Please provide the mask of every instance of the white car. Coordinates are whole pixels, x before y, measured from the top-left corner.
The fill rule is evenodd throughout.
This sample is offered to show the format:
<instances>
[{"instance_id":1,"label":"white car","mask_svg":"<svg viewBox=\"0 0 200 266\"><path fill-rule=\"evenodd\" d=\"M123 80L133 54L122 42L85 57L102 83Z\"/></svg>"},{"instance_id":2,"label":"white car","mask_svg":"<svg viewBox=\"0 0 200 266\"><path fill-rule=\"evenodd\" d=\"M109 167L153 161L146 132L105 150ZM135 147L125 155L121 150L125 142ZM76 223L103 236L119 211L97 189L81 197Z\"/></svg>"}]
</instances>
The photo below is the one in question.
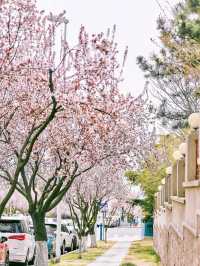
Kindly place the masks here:
<instances>
[{"instance_id":1,"label":"white car","mask_svg":"<svg viewBox=\"0 0 200 266\"><path fill-rule=\"evenodd\" d=\"M8 238L9 257L9 261L12 262L19 262L25 264L23 265L34 264L35 246L35 242L34 237L29 229L27 222L25 217L16 217L12 216L14 217L2 217L0 220L0 232L1 236L4 236Z\"/></svg>"},{"instance_id":2,"label":"white car","mask_svg":"<svg viewBox=\"0 0 200 266\"><path fill-rule=\"evenodd\" d=\"M64 254L66 250L71 250L76 249L77 243L77 238L76 240L73 233L72 235L72 232L68 230L66 224L62 222L61 223L61 227L60 240L60 244L61 254ZM57 228L57 223L55 222L46 222L45 224L47 232L47 234L54 234L56 238Z\"/></svg>"},{"instance_id":3,"label":"white car","mask_svg":"<svg viewBox=\"0 0 200 266\"><path fill-rule=\"evenodd\" d=\"M74 225L73 226L73 221L70 219L64 219L63 222L67 227L69 231L70 230L71 232L75 232Z\"/></svg>"},{"instance_id":4,"label":"white car","mask_svg":"<svg viewBox=\"0 0 200 266\"><path fill-rule=\"evenodd\" d=\"M78 236L76 231L74 227L73 221L70 219L65 219L61 222L67 226L67 230L69 231L73 240L72 246L71 250L74 250L78 248L79 244Z\"/></svg>"}]
</instances>

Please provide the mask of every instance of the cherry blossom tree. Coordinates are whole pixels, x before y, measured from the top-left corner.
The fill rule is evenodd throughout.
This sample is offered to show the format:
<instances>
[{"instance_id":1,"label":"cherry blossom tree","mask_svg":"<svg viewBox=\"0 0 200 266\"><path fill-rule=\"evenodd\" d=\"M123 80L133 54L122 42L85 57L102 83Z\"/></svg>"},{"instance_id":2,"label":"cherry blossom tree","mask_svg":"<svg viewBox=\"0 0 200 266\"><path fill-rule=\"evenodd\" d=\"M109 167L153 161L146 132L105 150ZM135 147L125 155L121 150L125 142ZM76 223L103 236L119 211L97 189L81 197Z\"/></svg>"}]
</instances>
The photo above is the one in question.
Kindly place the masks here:
<instances>
[{"instance_id":1,"label":"cherry blossom tree","mask_svg":"<svg viewBox=\"0 0 200 266\"><path fill-rule=\"evenodd\" d=\"M9 180L9 187L3 180L2 182L6 192L1 196L0 209L0 215L2 215L4 208L14 192L19 179L20 171L25 167L29 160L35 144L40 135L54 118L59 109L55 98L48 87L48 82L47 78L48 68L52 66L53 57L49 52L48 57L44 50L51 51L52 44L47 45L47 43L44 39L51 36L50 30L44 30L45 24L40 32L40 29L45 22L42 17L42 13L38 12L35 7L35 1L27 1L21 0L19 1L1 1L0 6L0 19L2 29L0 33L0 95L0 151L0 167L2 180L4 179ZM45 87L39 98L39 91Z\"/></svg>"},{"instance_id":2,"label":"cherry blossom tree","mask_svg":"<svg viewBox=\"0 0 200 266\"><path fill-rule=\"evenodd\" d=\"M111 197L115 186L113 180L116 175L116 182L118 177L117 170L113 167L109 167L107 162L107 169L105 166L105 162L104 162L89 171L76 180L69 191L67 199L67 203L69 206L70 212L80 241L80 253L86 250L86 243L89 234L91 237L91 247L96 247L95 232L95 225L97 220L97 216L101 207L102 202L106 200Z\"/></svg>"},{"instance_id":3,"label":"cherry blossom tree","mask_svg":"<svg viewBox=\"0 0 200 266\"><path fill-rule=\"evenodd\" d=\"M86 249L86 242L89 234L91 239L91 247L95 247L96 243L95 228L98 214L102 207L104 203L108 204L109 208L109 218L106 223L108 227L112 219L111 214L113 215L123 206L124 208L133 197L133 194L131 191L130 184L123 179L123 170L118 164L114 165L112 159L108 159L78 178L73 184L69 192L66 200L76 229L79 237L80 243L80 253Z\"/></svg>"},{"instance_id":4,"label":"cherry blossom tree","mask_svg":"<svg viewBox=\"0 0 200 266\"><path fill-rule=\"evenodd\" d=\"M2 206L2 211L16 188L27 201L29 214L32 218L35 230L36 248L36 265L48 265L45 222L45 214L57 206L76 179L106 159L111 158L114 165L120 157L121 166L126 165L128 160L138 164L144 154L149 148L150 142L146 140L150 137L145 128L146 117L144 103L141 98L135 99L131 95L125 96L119 93L118 85L121 80L121 75L127 52L126 50L121 67L118 61L118 53L117 46L114 40L114 33L106 36L102 34L94 35L90 38L83 27L81 27L77 45L71 48L62 38L60 45L61 49L61 59L58 63L58 56L56 52L56 33L65 19L64 13L57 16L52 14L48 16L43 12L39 12L35 5L35 1L16 0L1 1L1 10L0 17L3 27L0 46L1 80L0 90L2 105L2 136L6 140L1 142L0 167L0 173L2 181L11 191L5 194L7 198Z\"/></svg>"},{"instance_id":5,"label":"cherry blossom tree","mask_svg":"<svg viewBox=\"0 0 200 266\"><path fill-rule=\"evenodd\" d=\"M45 16L35 8L35 1L28 1L21 0L17 1L1 1L0 10L1 8L0 18L2 29L1 33L0 52L0 73L1 79L0 86L1 100L0 115L0 134L1 138L0 145L0 173L2 186L5 188L5 193L1 194L0 215L16 189L22 186L23 180L23 173L26 165L28 168L37 156L38 148L41 143L40 135L41 136L60 110L58 103L54 94L52 71L51 69L55 69L55 56L53 50L55 29L60 26L63 17L63 13L54 20L50 17ZM59 74L60 80L64 81L60 72Z\"/></svg>"},{"instance_id":6,"label":"cherry blossom tree","mask_svg":"<svg viewBox=\"0 0 200 266\"><path fill-rule=\"evenodd\" d=\"M104 221L105 229L105 242L107 242L107 235L108 229L112 224L112 223L116 222L117 216L119 220L120 217L121 219L121 214L122 210L127 215L133 215L134 211L134 209L132 205L132 200L138 198L139 194L133 191L132 190L130 185L126 184L120 189L120 193L115 194L115 197L111 199L108 203L108 207Z\"/></svg>"},{"instance_id":7,"label":"cherry blossom tree","mask_svg":"<svg viewBox=\"0 0 200 266\"><path fill-rule=\"evenodd\" d=\"M113 190L112 197L107 201L108 205L106 210L106 214L104 218L105 234L105 242L107 242L107 235L108 229L112 224L112 223L116 222L116 219L121 219L122 214L122 210L125 215L132 215L134 211L134 208L132 204L132 200L135 199L139 198L141 196L141 192L134 188L130 182L122 174L121 176L120 183L119 181L117 185L114 178L115 185L115 190L113 187Z\"/></svg>"},{"instance_id":8,"label":"cherry blossom tree","mask_svg":"<svg viewBox=\"0 0 200 266\"><path fill-rule=\"evenodd\" d=\"M21 170L22 179L18 183L17 190L22 193L29 203L29 212L33 220L38 248L38 252L45 254L44 250L46 247L46 232L44 223L46 213L50 211L57 206L71 186L75 179L95 166L107 158L113 158L113 164L117 163L119 156L122 166L127 163L127 159L139 153L141 143L145 151L145 140L143 104L138 98L137 100L130 96L123 96L118 90L119 77L114 73L117 73L119 68L116 58L117 53L116 46L112 40L106 39L102 34L93 36L89 42L85 29L81 28L78 44L74 50L69 52L70 77L65 79L66 84L66 88L59 78L64 72L62 63L55 74L54 84L55 90L55 96L57 100L62 107L62 111L57 114L56 118L49 126L39 140L29 164ZM41 266L41 259L42 255L39 257ZM131 148L135 146L134 150Z\"/></svg>"}]
</instances>

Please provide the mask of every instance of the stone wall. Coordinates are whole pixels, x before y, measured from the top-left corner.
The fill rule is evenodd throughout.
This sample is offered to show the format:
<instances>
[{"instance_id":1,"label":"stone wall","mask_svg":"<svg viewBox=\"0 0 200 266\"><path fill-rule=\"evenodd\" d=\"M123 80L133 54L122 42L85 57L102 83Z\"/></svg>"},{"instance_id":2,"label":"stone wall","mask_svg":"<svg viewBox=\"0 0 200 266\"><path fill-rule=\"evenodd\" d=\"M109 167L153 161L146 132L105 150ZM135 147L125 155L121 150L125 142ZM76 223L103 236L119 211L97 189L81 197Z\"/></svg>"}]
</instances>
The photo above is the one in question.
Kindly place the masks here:
<instances>
[{"instance_id":1,"label":"stone wall","mask_svg":"<svg viewBox=\"0 0 200 266\"><path fill-rule=\"evenodd\" d=\"M192 132L188 137L186 144L187 145L186 154L174 163L171 169L171 173L168 173L158 192L155 196L156 203L156 207L154 215L154 245L155 249L160 256L161 260L163 266L200 266L200 188L199 169L200 157L197 151L200 152L196 145L199 145L199 142L195 141L197 138L196 132Z\"/></svg>"},{"instance_id":2,"label":"stone wall","mask_svg":"<svg viewBox=\"0 0 200 266\"><path fill-rule=\"evenodd\" d=\"M154 225L154 245L156 252L160 255L162 264L164 266L200 266L200 238L191 231L187 226L183 226L183 232L181 233L177 231L173 224L168 225L170 226L161 227L157 224L158 225Z\"/></svg>"}]
</instances>

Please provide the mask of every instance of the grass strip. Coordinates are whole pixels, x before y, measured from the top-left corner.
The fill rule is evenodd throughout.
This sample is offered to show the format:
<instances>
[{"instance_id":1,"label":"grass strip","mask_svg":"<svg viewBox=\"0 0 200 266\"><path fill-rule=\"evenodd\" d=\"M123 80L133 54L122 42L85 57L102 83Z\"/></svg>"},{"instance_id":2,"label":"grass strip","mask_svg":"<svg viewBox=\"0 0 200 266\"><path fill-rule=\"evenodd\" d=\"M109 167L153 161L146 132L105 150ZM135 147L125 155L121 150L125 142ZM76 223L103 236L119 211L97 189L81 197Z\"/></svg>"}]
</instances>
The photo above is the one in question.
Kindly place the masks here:
<instances>
[{"instance_id":1,"label":"grass strip","mask_svg":"<svg viewBox=\"0 0 200 266\"><path fill-rule=\"evenodd\" d=\"M140 241L133 242L129 250L128 254L124 259L121 265L122 266L155 266L159 265L160 259L158 255L156 253L153 248L153 243L152 239L148 239L150 238Z\"/></svg>"},{"instance_id":2,"label":"grass strip","mask_svg":"<svg viewBox=\"0 0 200 266\"><path fill-rule=\"evenodd\" d=\"M94 261L97 257L102 255L103 254L109 249L112 247L115 242L113 241L109 241L106 243L102 241L98 241L97 244L97 248L88 248L87 251L82 253L82 257L83 258L79 259L79 255L77 251L71 252L62 256L61 258L61 262L56 264L52 262L49 263L49 266L87 266L90 262Z\"/></svg>"}]
</instances>

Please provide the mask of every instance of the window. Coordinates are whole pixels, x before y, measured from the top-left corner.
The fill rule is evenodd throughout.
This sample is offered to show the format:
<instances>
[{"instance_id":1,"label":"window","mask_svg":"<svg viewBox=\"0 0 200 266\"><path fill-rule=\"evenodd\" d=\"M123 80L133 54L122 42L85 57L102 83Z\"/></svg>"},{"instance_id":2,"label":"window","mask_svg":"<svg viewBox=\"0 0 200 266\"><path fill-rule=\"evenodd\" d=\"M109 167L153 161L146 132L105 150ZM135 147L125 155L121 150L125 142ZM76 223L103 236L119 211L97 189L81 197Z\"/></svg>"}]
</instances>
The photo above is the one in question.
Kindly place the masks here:
<instances>
[{"instance_id":1,"label":"window","mask_svg":"<svg viewBox=\"0 0 200 266\"><path fill-rule=\"evenodd\" d=\"M66 226L67 225L61 224L61 231L63 232L67 232L68 234L68 230Z\"/></svg>"},{"instance_id":2,"label":"window","mask_svg":"<svg viewBox=\"0 0 200 266\"><path fill-rule=\"evenodd\" d=\"M45 225L46 229L46 230L48 234L52 234L56 232L57 228L56 224L47 224Z\"/></svg>"},{"instance_id":3,"label":"window","mask_svg":"<svg viewBox=\"0 0 200 266\"><path fill-rule=\"evenodd\" d=\"M12 220L0 220L0 232L5 233L24 233L25 231L25 229L21 222L22 221Z\"/></svg>"}]
</instances>

